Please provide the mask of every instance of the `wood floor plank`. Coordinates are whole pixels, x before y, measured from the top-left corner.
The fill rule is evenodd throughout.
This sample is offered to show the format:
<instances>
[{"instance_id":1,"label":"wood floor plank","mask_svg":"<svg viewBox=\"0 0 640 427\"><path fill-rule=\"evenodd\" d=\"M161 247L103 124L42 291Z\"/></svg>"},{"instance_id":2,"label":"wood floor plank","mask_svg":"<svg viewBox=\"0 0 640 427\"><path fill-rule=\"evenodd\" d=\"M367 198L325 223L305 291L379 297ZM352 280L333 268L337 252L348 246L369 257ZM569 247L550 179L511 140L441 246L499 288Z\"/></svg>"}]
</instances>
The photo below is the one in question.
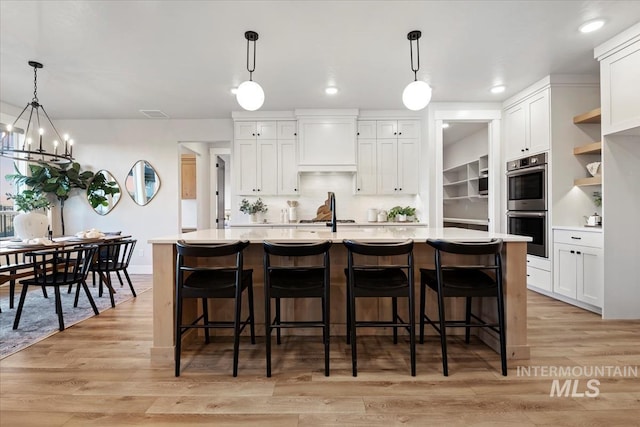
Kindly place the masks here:
<instances>
[{"instance_id":1,"label":"wood floor plank","mask_svg":"<svg viewBox=\"0 0 640 427\"><path fill-rule=\"evenodd\" d=\"M331 376L323 376L323 347L317 336L286 336L281 345L272 345L273 377L265 378L264 337L259 336L254 346L245 337L241 340L238 378L231 377L233 341L228 337L217 337L208 345L197 339L184 346L181 377L175 378L172 365L151 362L153 289L127 302L69 328L0 361L0 426L15 427L43 425L60 427L131 426L336 426L564 426L640 425L640 379L635 376L600 378L598 397L549 397L553 380L578 380L581 392L589 376L520 374L519 368L554 367L637 366L640 362L640 321L603 321L600 316L528 291L528 335L531 347L531 360L510 361L508 377L501 376L499 355L475 339L467 346L459 336L449 338L449 377L443 377L439 338L428 335L425 344L417 346L417 377L410 376L408 338L403 335L395 346L389 336L358 336L358 377L351 376L351 347L345 344L344 336L331 336ZM11 321L15 310L4 310L1 321ZM151 276L135 275L133 281L151 281ZM6 287L0 287L0 294L8 292Z\"/></svg>"}]
</instances>

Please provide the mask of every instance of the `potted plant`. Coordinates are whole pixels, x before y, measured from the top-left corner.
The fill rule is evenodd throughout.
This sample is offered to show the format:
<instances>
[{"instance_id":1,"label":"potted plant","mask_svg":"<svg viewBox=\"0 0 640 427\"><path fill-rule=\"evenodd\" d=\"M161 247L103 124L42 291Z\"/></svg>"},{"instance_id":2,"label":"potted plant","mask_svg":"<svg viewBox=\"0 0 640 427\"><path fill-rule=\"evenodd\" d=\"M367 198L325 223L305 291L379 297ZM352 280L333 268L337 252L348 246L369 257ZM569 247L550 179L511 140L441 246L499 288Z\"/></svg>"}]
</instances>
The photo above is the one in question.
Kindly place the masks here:
<instances>
[{"instance_id":1,"label":"potted plant","mask_svg":"<svg viewBox=\"0 0 640 427\"><path fill-rule=\"evenodd\" d=\"M400 222L413 221L415 220L415 215L416 209L412 207L406 206L408 207L394 206L389 212L388 216L389 220Z\"/></svg>"},{"instance_id":2,"label":"potted plant","mask_svg":"<svg viewBox=\"0 0 640 427\"><path fill-rule=\"evenodd\" d=\"M246 198L241 200L240 211L251 216L251 222L258 222L258 213L265 213L269 210L267 206L259 197L254 203L250 203Z\"/></svg>"},{"instance_id":3,"label":"potted plant","mask_svg":"<svg viewBox=\"0 0 640 427\"><path fill-rule=\"evenodd\" d=\"M26 240L45 237L49 227L48 217L44 214L36 211L50 209L50 202L43 193L35 190L25 190L20 193L14 195L7 193L7 198L14 201L17 211L22 212L14 217L13 222L15 234L22 240Z\"/></svg>"},{"instance_id":4,"label":"potted plant","mask_svg":"<svg viewBox=\"0 0 640 427\"><path fill-rule=\"evenodd\" d=\"M15 173L6 175L5 178L19 184L27 185L37 192L53 195L60 203L60 213L62 234L65 235L64 216L64 206L65 202L69 197L73 189L87 189L88 184L95 173L88 171L80 172L80 164L75 162L60 167L46 164L29 164L30 175L23 175L14 164Z\"/></svg>"}]
</instances>

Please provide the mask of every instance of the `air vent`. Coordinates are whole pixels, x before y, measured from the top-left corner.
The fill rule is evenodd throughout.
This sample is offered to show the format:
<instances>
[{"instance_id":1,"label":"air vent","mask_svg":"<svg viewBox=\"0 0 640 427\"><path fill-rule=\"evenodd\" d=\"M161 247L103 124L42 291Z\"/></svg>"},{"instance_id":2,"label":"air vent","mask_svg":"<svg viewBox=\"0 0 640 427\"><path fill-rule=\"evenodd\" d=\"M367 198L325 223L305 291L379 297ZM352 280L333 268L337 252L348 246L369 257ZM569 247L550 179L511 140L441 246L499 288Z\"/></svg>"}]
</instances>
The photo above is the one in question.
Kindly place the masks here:
<instances>
[{"instance_id":1,"label":"air vent","mask_svg":"<svg viewBox=\"0 0 640 427\"><path fill-rule=\"evenodd\" d=\"M163 112L159 110L139 110L140 112L148 118L156 119L160 119L169 118L169 116Z\"/></svg>"}]
</instances>

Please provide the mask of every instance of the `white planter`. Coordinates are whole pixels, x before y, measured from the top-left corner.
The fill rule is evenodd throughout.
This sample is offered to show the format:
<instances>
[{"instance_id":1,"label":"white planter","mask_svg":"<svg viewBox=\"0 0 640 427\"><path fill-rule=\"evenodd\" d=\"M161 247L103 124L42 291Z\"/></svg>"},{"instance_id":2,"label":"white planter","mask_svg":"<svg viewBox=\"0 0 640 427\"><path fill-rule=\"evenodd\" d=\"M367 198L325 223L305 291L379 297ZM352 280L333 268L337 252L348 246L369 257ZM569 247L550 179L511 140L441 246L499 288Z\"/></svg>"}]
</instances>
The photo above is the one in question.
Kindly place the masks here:
<instances>
[{"instance_id":1,"label":"white planter","mask_svg":"<svg viewBox=\"0 0 640 427\"><path fill-rule=\"evenodd\" d=\"M407 216L403 214L400 214L396 215L396 221L401 222L406 222L407 220Z\"/></svg>"},{"instance_id":2,"label":"white planter","mask_svg":"<svg viewBox=\"0 0 640 427\"><path fill-rule=\"evenodd\" d=\"M33 212L29 212L27 213L21 213L14 217L13 223L16 236L23 240L47 237L48 225L48 217L44 214Z\"/></svg>"}]
</instances>

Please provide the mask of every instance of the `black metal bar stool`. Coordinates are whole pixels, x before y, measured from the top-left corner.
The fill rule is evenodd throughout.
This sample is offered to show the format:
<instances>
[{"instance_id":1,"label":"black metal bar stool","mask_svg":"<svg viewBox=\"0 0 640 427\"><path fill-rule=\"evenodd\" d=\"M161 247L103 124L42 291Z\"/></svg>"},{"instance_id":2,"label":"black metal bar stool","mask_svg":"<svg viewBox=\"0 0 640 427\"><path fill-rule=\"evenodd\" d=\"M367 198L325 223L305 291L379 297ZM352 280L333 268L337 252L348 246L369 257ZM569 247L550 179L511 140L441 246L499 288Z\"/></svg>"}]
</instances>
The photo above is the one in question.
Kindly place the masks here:
<instances>
[{"instance_id":1,"label":"black metal bar stool","mask_svg":"<svg viewBox=\"0 0 640 427\"><path fill-rule=\"evenodd\" d=\"M348 248L347 287L347 334L352 350L352 369L353 377L357 376L356 327L388 327L393 328L394 345L398 342L398 327L408 330L410 342L411 375L416 376L415 323L413 245L413 239L400 242L369 243L346 240L342 243ZM355 300L360 297L392 297L392 321L357 321ZM397 302L398 297L407 298L409 319L404 320L398 315ZM377 257L379 263L373 264L367 262L360 256ZM390 262L383 257L403 257L403 261Z\"/></svg>"},{"instance_id":2,"label":"black metal bar stool","mask_svg":"<svg viewBox=\"0 0 640 427\"><path fill-rule=\"evenodd\" d=\"M435 270L421 268L420 303L420 343L424 343L424 324L426 320L440 335L442 354L443 374L448 377L447 345L446 327L465 327L465 343L470 343L470 328L487 328L497 333L499 337L502 375L507 376L506 343L504 321L504 306L501 251L504 242L500 239L493 239L489 242L464 243L429 239L426 243L435 249ZM473 297L492 297L497 299L497 323L488 323L471 312ZM446 320L444 297L462 297L466 298L466 314L464 320ZM431 320L426 313L426 286L436 292L438 300L438 320ZM443 253L452 254L463 259L444 263ZM464 258L470 262L465 263Z\"/></svg>"},{"instance_id":3,"label":"black metal bar stool","mask_svg":"<svg viewBox=\"0 0 640 427\"><path fill-rule=\"evenodd\" d=\"M264 241L263 245L264 249L265 300L266 371L267 377L271 377L271 333L274 328L277 332L277 344L281 344L281 328L322 328L325 357L325 376L329 376L330 313L330 261L329 250L332 243L328 241L309 243L279 243ZM320 298L322 306L322 319L318 321L282 321L281 315L280 304L282 298ZM322 256L322 264L303 265L297 263L300 257ZM275 317L271 320L271 299L275 299Z\"/></svg>"},{"instance_id":4,"label":"black metal bar stool","mask_svg":"<svg viewBox=\"0 0 640 427\"><path fill-rule=\"evenodd\" d=\"M176 286L175 347L175 376L180 376L180 359L182 335L191 328L197 328L204 329L206 343L210 343L209 328L234 328L233 377L237 376L239 351L239 343L240 335L246 326L250 326L251 343L255 345L252 269L243 270L243 250L249 245L249 241L239 241L231 243L213 244L188 244L183 241L177 241ZM234 317L233 321L209 321L208 298L231 298L235 300ZM183 321L183 301L190 298L202 299L202 315L191 321ZM241 321L242 293L246 288L248 294L249 316ZM221 265L211 266L212 258L217 258Z\"/></svg>"}]
</instances>

